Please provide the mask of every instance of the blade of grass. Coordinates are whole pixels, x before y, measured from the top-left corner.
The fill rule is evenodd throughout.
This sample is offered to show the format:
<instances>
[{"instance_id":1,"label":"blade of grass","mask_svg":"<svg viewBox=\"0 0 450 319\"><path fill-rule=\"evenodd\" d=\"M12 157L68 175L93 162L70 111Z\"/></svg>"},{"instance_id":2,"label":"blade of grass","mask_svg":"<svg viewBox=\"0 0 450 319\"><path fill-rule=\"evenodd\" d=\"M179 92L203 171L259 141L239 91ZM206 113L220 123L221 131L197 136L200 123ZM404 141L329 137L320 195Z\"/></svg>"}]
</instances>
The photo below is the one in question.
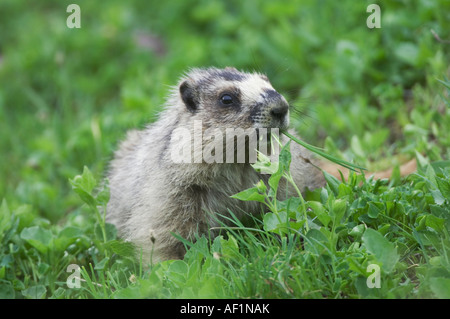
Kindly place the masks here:
<instances>
[{"instance_id":1,"label":"blade of grass","mask_svg":"<svg viewBox=\"0 0 450 319\"><path fill-rule=\"evenodd\" d=\"M442 84L449 90L450 90L450 82L445 76L445 81L438 79L436 80L438 81Z\"/></svg>"},{"instance_id":2,"label":"blade of grass","mask_svg":"<svg viewBox=\"0 0 450 319\"><path fill-rule=\"evenodd\" d=\"M281 131L282 133L295 142L299 144L312 152L317 154L329 160L330 161L342 166L352 171L362 170L366 170L367 169L363 167L346 161L335 157L324 152L323 149L316 147L298 139L289 133L285 131Z\"/></svg>"}]
</instances>

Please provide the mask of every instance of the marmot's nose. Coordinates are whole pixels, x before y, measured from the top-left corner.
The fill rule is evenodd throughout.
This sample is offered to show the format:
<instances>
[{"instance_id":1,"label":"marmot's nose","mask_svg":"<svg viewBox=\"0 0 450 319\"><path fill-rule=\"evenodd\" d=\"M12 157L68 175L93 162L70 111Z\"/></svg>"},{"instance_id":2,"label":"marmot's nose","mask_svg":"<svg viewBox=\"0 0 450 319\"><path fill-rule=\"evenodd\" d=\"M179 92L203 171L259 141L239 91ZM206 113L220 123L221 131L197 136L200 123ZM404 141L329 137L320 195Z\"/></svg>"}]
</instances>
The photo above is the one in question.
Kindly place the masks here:
<instances>
[{"instance_id":1,"label":"marmot's nose","mask_svg":"<svg viewBox=\"0 0 450 319\"><path fill-rule=\"evenodd\" d=\"M272 116L276 119L282 120L286 115L288 112L289 108L287 104L281 103L283 104L279 104L273 107L270 112Z\"/></svg>"}]
</instances>

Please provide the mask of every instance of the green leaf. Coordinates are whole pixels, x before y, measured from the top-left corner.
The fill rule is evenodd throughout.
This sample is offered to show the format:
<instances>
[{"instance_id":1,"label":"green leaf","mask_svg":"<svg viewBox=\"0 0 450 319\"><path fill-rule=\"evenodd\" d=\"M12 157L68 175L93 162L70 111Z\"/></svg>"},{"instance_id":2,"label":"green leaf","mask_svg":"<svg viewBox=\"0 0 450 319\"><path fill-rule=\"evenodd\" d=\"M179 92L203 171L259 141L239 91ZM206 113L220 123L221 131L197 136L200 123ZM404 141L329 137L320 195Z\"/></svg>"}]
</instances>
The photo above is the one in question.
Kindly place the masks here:
<instances>
[{"instance_id":1,"label":"green leaf","mask_svg":"<svg viewBox=\"0 0 450 319\"><path fill-rule=\"evenodd\" d=\"M278 159L278 170L273 174L270 177L268 182L270 187L270 191L269 195L275 197L277 192L279 182L280 182L281 177L283 177L283 173L288 169L291 164L291 154L289 150L290 148L290 141L284 145L281 149L279 158Z\"/></svg>"},{"instance_id":2,"label":"green leaf","mask_svg":"<svg viewBox=\"0 0 450 319\"><path fill-rule=\"evenodd\" d=\"M237 241L235 237L230 234L229 234L227 240L222 237L220 239L221 252L223 257L226 258L230 258L237 257L239 254L239 246Z\"/></svg>"},{"instance_id":3,"label":"green leaf","mask_svg":"<svg viewBox=\"0 0 450 319\"><path fill-rule=\"evenodd\" d=\"M114 224L106 223L104 224L106 237L106 242L113 240L115 240L117 237L117 230ZM97 238L103 241L104 238L103 237L102 227L98 222L95 226L94 231Z\"/></svg>"},{"instance_id":4,"label":"green leaf","mask_svg":"<svg viewBox=\"0 0 450 319\"><path fill-rule=\"evenodd\" d=\"M83 173L82 175L78 175L71 181L73 181L72 185L74 185L79 188L83 189L85 192L90 193L92 192L97 184L95 179L93 175L90 171L87 166L84 166Z\"/></svg>"},{"instance_id":5,"label":"green leaf","mask_svg":"<svg viewBox=\"0 0 450 319\"><path fill-rule=\"evenodd\" d=\"M411 65L412 66L417 66L418 62L419 54L419 48L415 43L411 42L399 42L401 43L397 43L394 49L394 54L401 60Z\"/></svg>"},{"instance_id":6,"label":"green leaf","mask_svg":"<svg viewBox=\"0 0 450 319\"><path fill-rule=\"evenodd\" d=\"M36 248L40 252L45 254L48 250L53 237L52 231L44 229L38 226L32 226L34 227L24 228L20 235L22 239L26 240L29 244Z\"/></svg>"},{"instance_id":7,"label":"green leaf","mask_svg":"<svg viewBox=\"0 0 450 319\"><path fill-rule=\"evenodd\" d=\"M353 135L351 139L351 148L354 154L358 156L358 157L365 158L366 156L365 152L364 151L359 138L355 135Z\"/></svg>"},{"instance_id":8,"label":"green leaf","mask_svg":"<svg viewBox=\"0 0 450 319\"><path fill-rule=\"evenodd\" d=\"M418 223L418 227L417 225L416 230L420 231L421 230L425 229L426 225L426 217L424 214L423 216L419 216L416 220L416 222Z\"/></svg>"},{"instance_id":9,"label":"green leaf","mask_svg":"<svg viewBox=\"0 0 450 319\"><path fill-rule=\"evenodd\" d=\"M104 184L103 187L98 193L96 196L96 199L98 203L104 206L106 206L109 201L110 197L110 190L108 184L108 180L106 180L105 182L105 186Z\"/></svg>"},{"instance_id":10,"label":"green leaf","mask_svg":"<svg viewBox=\"0 0 450 319\"><path fill-rule=\"evenodd\" d=\"M382 226L378 228L378 232L382 234L384 236L388 231L391 226L390 224L386 224L382 225Z\"/></svg>"},{"instance_id":11,"label":"green leaf","mask_svg":"<svg viewBox=\"0 0 450 319\"><path fill-rule=\"evenodd\" d=\"M278 211L285 210L289 213L289 217L295 219L300 219L304 217L303 204L303 199L302 199L298 197L288 197L285 201L276 200L276 207Z\"/></svg>"},{"instance_id":12,"label":"green leaf","mask_svg":"<svg viewBox=\"0 0 450 319\"><path fill-rule=\"evenodd\" d=\"M338 198L342 198L346 196L351 196L353 195L353 191L351 187L350 186L343 183L340 183L338 188L338 192L337 196ZM352 198L354 197L349 197Z\"/></svg>"},{"instance_id":13,"label":"green leaf","mask_svg":"<svg viewBox=\"0 0 450 319\"><path fill-rule=\"evenodd\" d=\"M270 188L268 196L272 198L275 198L277 193L279 182L282 176L282 171L278 170L276 173L272 174L268 181Z\"/></svg>"},{"instance_id":14,"label":"green leaf","mask_svg":"<svg viewBox=\"0 0 450 319\"><path fill-rule=\"evenodd\" d=\"M75 187L73 189L79 196L82 201L92 208L96 208L96 201L92 195L81 188Z\"/></svg>"},{"instance_id":15,"label":"green leaf","mask_svg":"<svg viewBox=\"0 0 450 319\"><path fill-rule=\"evenodd\" d=\"M278 171L271 175L271 176L268 181L270 188L269 196L271 196L275 197L277 192L279 182L282 177L284 172L288 169L289 169L291 160L291 155L289 150L290 148L290 141L284 145L280 151L279 160Z\"/></svg>"},{"instance_id":16,"label":"green leaf","mask_svg":"<svg viewBox=\"0 0 450 319\"><path fill-rule=\"evenodd\" d=\"M14 299L15 297L15 292L13 286L10 284L2 283L4 284L0 284L0 299Z\"/></svg>"},{"instance_id":17,"label":"green leaf","mask_svg":"<svg viewBox=\"0 0 450 319\"><path fill-rule=\"evenodd\" d=\"M59 288L55 290L53 294L49 299L63 299L66 292L66 290L64 288L60 287Z\"/></svg>"},{"instance_id":18,"label":"green leaf","mask_svg":"<svg viewBox=\"0 0 450 319\"><path fill-rule=\"evenodd\" d=\"M0 208L0 217L1 215L0 222L0 243L3 238L4 234L4 232L11 226L12 222L11 213L8 207L7 203L5 199L3 199Z\"/></svg>"},{"instance_id":19,"label":"green leaf","mask_svg":"<svg viewBox=\"0 0 450 319\"><path fill-rule=\"evenodd\" d=\"M439 189L437 179L440 178L436 176L436 172L435 171L430 164L425 167L420 168L423 169L421 170L425 169L425 176L421 175L416 175L423 179L427 184L429 191L433 197L436 204L441 205L445 202L445 198L444 197Z\"/></svg>"},{"instance_id":20,"label":"green leaf","mask_svg":"<svg viewBox=\"0 0 450 319\"><path fill-rule=\"evenodd\" d=\"M378 203L370 202L368 203L369 207L368 212L368 216L372 218L377 218L378 215L384 211L384 207L383 203Z\"/></svg>"},{"instance_id":21,"label":"green leaf","mask_svg":"<svg viewBox=\"0 0 450 319\"><path fill-rule=\"evenodd\" d=\"M327 227L329 223L331 220L331 218L325 210L325 209L322 204L322 203L314 201L309 201L307 204L311 210L311 214L315 215L323 225L323 226Z\"/></svg>"},{"instance_id":22,"label":"green leaf","mask_svg":"<svg viewBox=\"0 0 450 319\"><path fill-rule=\"evenodd\" d=\"M94 269L97 270L103 270L105 268L109 261L109 257L106 257L103 259L95 265Z\"/></svg>"},{"instance_id":23,"label":"green leaf","mask_svg":"<svg viewBox=\"0 0 450 319\"><path fill-rule=\"evenodd\" d=\"M58 237L75 238L77 238L84 234L83 230L77 227L72 226L68 226L59 232Z\"/></svg>"},{"instance_id":24,"label":"green leaf","mask_svg":"<svg viewBox=\"0 0 450 319\"><path fill-rule=\"evenodd\" d=\"M278 171L279 163L271 160L269 157L260 152L258 152L258 161L255 163L250 165L257 171L263 174L273 174Z\"/></svg>"},{"instance_id":25,"label":"green leaf","mask_svg":"<svg viewBox=\"0 0 450 319\"><path fill-rule=\"evenodd\" d=\"M189 267L189 266L185 261L181 260L175 260L175 261L171 263L168 270L171 272L172 272L184 275L188 273Z\"/></svg>"},{"instance_id":26,"label":"green leaf","mask_svg":"<svg viewBox=\"0 0 450 319\"><path fill-rule=\"evenodd\" d=\"M138 299L149 298L153 299L161 296L161 288L160 284L151 278L145 280L139 279L136 284L127 287L123 289L118 290L113 293L113 299ZM149 277L153 277L152 275Z\"/></svg>"},{"instance_id":27,"label":"green leaf","mask_svg":"<svg viewBox=\"0 0 450 319\"><path fill-rule=\"evenodd\" d=\"M59 237L55 238L54 239L54 246L56 250L60 251L64 251L67 247L75 242L82 236L84 236L83 230L79 228L71 226L69 226L65 228L57 235Z\"/></svg>"},{"instance_id":28,"label":"green leaf","mask_svg":"<svg viewBox=\"0 0 450 319\"><path fill-rule=\"evenodd\" d=\"M323 170L323 174L326 181L328 185L333 192L336 196L339 194L339 186L341 183L338 179L328 173L324 171Z\"/></svg>"},{"instance_id":29,"label":"green leaf","mask_svg":"<svg viewBox=\"0 0 450 319\"><path fill-rule=\"evenodd\" d=\"M400 169L399 165L395 165L392 172L390 179L391 180L390 185L391 186L395 186L400 185L401 180L401 176Z\"/></svg>"},{"instance_id":30,"label":"green leaf","mask_svg":"<svg viewBox=\"0 0 450 319\"><path fill-rule=\"evenodd\" d=\"M75 176L74 179L69 180L71 184L73 189L79 196L82 200L84 202L94 209L96 209L97 202L91 194L96 185L95 179L89 169L85 165L84 167L83 174Z\"/></svg>"},{"instance_id":31,"label":"green leaf","mask_svg":"<svg viewBox=\"0 0 450 319\"><path fill-rule=\"evenodd\" d=\"M265 194L267 190L267 187L265 183L261 180L255 185L255 186L260 194Z\"/></svg>"},{"instance_id":32,"label":"green leaf","mask_svg":"<svg viewBox=\"0 0 450 319\"><path fill-rule=\"evenodd\" d=\"M0 216L2 217L0 220L0 233L6 228L9 223L11 219L11 213L9 209L7 204L6 199L3 199L0 208Z\"/></svg>"},{"instance_id":33,"label":"green leaf","mask_svg":"<svg viewBox=\"0 0 450 319\"><path fill-rule=\"evenodd\" d=\"M443 196L448 200L450 200L450 182L440 177L437 177L436 175L436 181L438 188Z\"/></svg>"},{"instance_id":34,"label":"green leaf","mask_svg":"<svg viewBox=\"0 0 450 319\"><path fill-rule=\"evenodd\" d=\"M445 160L443 161L437 161L430 163L432 167L435 171L437 173L438 173L442 170L448 167L450 167L450 160Z\"/></svg>"},{"instance_id":35,"label":"green leaf","mask_svg":"<svg viewBox=\"0 0 450 319\"><path fill-rule=\"evenodd\" d=\"M430 281L430 287L432 291L438 298L443 299L450 299L450 279L448 278L431 278Z\"/></svg>"},{"instance_id":36,"label":"green leaf","mask_svg":"<svg viewBox=\"0 0 450 319\"><path fill-rule=\"evenodd\" d=\"M42 276L46 274L50 268L50 265L49 265L45 263L40 263L38 266L37 270L39 275Z\"/></svg>"},{"instance_id":37,"label":"green leaf","mask_svg":"<svg viewBox=\"0 0 450 319\"><path fill-rule=\"evenodd\" d=\"M399 258L397 251L397 249L394 244L390 242L377 231L369 228L363 233L365 234L361 237L365 246L370 253L374 254L377 260L382 263L382 268L386 273L390 273L394 268Z\"/></svg>"},{"instance_id":38,"label":"green leaf","mask_svg":"<svg viewBox=\"0 0 450 319\"><path fill-rule=\"evenodd\" d=\"M110 223L105 223L105 225L106 237L107 241L115 240L117 237L117 229L115 225Z\"/></svg>"},{"instance_id":39,"label":"green leaf","mask_svg":"<svg viewBox=\"0 0 450 319\"><path fill-rule=\"evenodd\" d=\"M433 215L427 215L426 218L425 225L432 228L438 232L442 232L444 228L445 220L445 219L440 218Z\"/></svg>"},{"instance_id":40,"label":"green leaf","mask_svg":"<svg viewBox=\"0 0 450 319\"><path fill-rule=\"evenodd\" d=\"M354 282L355 287L358 293L362 298L366 298L370 296L373 292L373 289L368 288L366 275L366 273L364 277L360 276L357 277Z\"/></svg>"},{"instance_id":41,"label":"green leaf","mask_svg":"<svg viewBox=\"0 0 450 319\"><path fill-rule=\"evenodd\" d=\"M280 230L280 227L285 229L286 225L287 215L286 211L279 211L281 212L273 213L269 212L269 213L264 214L263 220L264 226L264 230L276 232Z\"/></svg>"},{"instance_id":42,"label":"green leaf","mask_svg":"<svg viewBox=\"0 0 450 319\"><path fill-rule=\"evenodd\" d=\"M257 201L263 203L265 203L265 195L260 194L257 187L253 187L243 191L231 196L233 198L238 199L242 201Z\"/></svg>"},{"instance_id":43,"label":"green leaf","mask_svg":"<svg viewBox=\"0 0 450 319\"><path fill-rule=\"evenodd\" d=\"M42 285L37 285L28 288L24 290L22 290L22 295L27 298L32 299L42 299L44 298L47 291L46 287Z\"/></svg>"},{"instance_id":44,"label":"green leaf","mask_svg":"<svg viewBox=\"0 0 450 319\"><path fill-rule=\"evenodd\" d=\"M331 204L332 209L330 210L330 214L332 218L333 224L333 225L337 226L340 224L343 217L347 209L347 201L343 199L337 199Z\"/></svg>"},{"instance_id":45,"label":"green leaf","mask_svg":"<svg viewBox=\"0 0 450 319\"><path fill-rule=\"evenodd\" d=\"M329 243L329 239L320 231L316 229L312 229L310 230L309 230L305 237L305 250L306 250L316 255L320 255L321 254L328 249Z\"/></svg>"},{"instance_id":46,"label":"green leaf","mask_svg":"<svg viewBox=\"0 0 450 319\"><path fill-rule=\"evenodd\" d=\"M189 266L185 261L181 260L174 260L170 265L167 272L167 278L178 285L182 285L185 286L186 278L189 270Z\"/></svg>"},{"instance_id":47,"label":"green leaf","mask_svg":"<svg viewBox=\"0 0 450 319\"><path fill-rule=\"evenodd\" d=\"M445 202L445 198L443 197L441 192L437 189L430 189L430 192L434 199L436 204L441 205Z\"/></svg>"},{"instance_id":48,"label":"green leaf","mask_svg":"<svg viewBox=\"0 0 450 319\"><path fill-rule=\"evenodd\" d=\"M125 257L134 257L135 255L135 245L129 242L123 242L115 240L113 240L109 242L106 245L111 248L112 251L118 255Z\"/></svg>"},{"instance_id":49,"label":"green leaf","mask_svg":"<svg viewBox=\"0 0 450 319\"><path fill-rule=\"evenodd\" d=\"M150 279L146 280L139 280L135 285L131 285L123 289L113 292L113 299L134 299L153 298L157 298L157 296L161 296L161 287L157 284L155 284L153 280Z\"/></svg>"},{"instance_id":50,"label":"green leaf","mask_svg":"<svg viewBox=\"0 0 450 319\"><path fill-rule=\"evenodd\" d=\"M433 169L431 165L427 165L425 172L426 177L428 180L432 185L436 185L435 176L436 178L436 173L434 169Z\"/></svg>"},{"instance_id":51,"label":"green leaf","mask_svg":"<svg viewBox=\"0 0 450 319\"><path fill-rule=\"evenodd\" d=\"M420 171L422 171L429 165L429 161L421 154L416 150L415 153L419 170Z\"/></svg>"},{"instance_id":52,"label":"green leaf","mask_svg":"<svg viewBox=\"0 0 450 319\"><path fill-rule=\"evenodd\" d=\"M450 90L450 82L446 81L448 82L443 81L439 79L436 80L438 81L442 84L448 89Z\"/></svg>"},{"instance_id":53,"label":"green leaf","mask_svg":"<svg viewBox=\"0 0 450 319\"><path fill-rule=\"evenodd\" d=\"M280 152L279 161L280 166L282 166L282 168L279 167L279 171L285 170L285 169L290 167L291 160L290 145L290 141L288 141L282 148Z\"/></svg>"},{"instance_id":54,"label":"green leaf","mask_svg":"<svg viewBox=\"0 0 450 319\"><path fill-rule=\"evenodd\" d=\"M349 233L349 235L359 238L364 232L365 228L366 227L362 224L361 224L352 228L352 229Z\"/></svg>"}]
</instances>

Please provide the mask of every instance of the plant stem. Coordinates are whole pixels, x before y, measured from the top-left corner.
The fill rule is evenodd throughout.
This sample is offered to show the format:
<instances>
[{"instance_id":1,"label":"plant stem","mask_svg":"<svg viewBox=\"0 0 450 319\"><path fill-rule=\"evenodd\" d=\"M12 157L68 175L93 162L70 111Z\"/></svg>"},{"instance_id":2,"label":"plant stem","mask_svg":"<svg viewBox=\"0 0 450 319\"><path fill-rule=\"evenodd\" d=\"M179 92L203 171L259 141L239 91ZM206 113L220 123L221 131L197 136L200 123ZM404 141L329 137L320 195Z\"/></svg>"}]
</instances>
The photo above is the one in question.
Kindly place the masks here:
<instances>
[{"instance_id":1,"label":"plant stem","mask_svg":"<svg viewBox=\"0 0 450 319\"><path fill-rule=\"evenodd\" d=\"M285 178L292 184L296 191L298 195L301 200L303 212L305 220L305 229L307 233L309 230L308 222L307 218L307 214L306 205L305 201L298 187L294 181L292 176L290 172L287 174L285 174Z\"/></svg>"}]
</instances>

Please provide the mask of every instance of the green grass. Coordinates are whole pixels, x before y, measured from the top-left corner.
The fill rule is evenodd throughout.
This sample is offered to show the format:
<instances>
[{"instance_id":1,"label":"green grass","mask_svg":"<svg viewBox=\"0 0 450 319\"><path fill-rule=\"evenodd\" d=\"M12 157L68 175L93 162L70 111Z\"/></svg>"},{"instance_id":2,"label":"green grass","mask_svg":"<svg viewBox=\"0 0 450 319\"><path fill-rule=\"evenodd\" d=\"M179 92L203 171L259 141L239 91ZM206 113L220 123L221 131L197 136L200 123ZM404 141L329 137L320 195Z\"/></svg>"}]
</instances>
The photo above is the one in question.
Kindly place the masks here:
<instances>
[{"instance_id":1,"label":"green grass","mask_svg":"<svg viewBox=\"0 0 450 319\"><path fill-rule=\"evenodd\" d=\"M450 298L450 152L449 45L436 39L431 30L448 41L449 1L382 1L381 29L366 28L368 1L233 1L155 2L141 1L75 2L81 6L82 29L68 29L65 25L69 1L26 2L5 0L0 3L0 241L0 298L128 298L132 297L179 298ZM328 175L326 187L280 203L274 199L278 178L289 175L285 168L290 154L284 149L281 163L265 190L262 184L235 196L248 201L251 195L267 205L269 212L245 225L236 220L215 239L201 237L194 243L184 241L188 251L184 260L163 262L147 268L133 258L135 248L117 238L115 227L104 223L104 209L109 193L102 180L115 147L128 129L142 127L156 118L172 84L190 67L212 65L264 72L297 110L292 115L292 124L307 142L322 148L333 157L374 170L383 170L416 157L419 166L417 173L402 179L395 169L392 180L374 181L369 176L351 175L348 181L340 182ZM69 264L80 265L81 288L69 288L66 282ZM381 288L367 288L368 265L379 265Z\"/></svg>"}]
</instances>

